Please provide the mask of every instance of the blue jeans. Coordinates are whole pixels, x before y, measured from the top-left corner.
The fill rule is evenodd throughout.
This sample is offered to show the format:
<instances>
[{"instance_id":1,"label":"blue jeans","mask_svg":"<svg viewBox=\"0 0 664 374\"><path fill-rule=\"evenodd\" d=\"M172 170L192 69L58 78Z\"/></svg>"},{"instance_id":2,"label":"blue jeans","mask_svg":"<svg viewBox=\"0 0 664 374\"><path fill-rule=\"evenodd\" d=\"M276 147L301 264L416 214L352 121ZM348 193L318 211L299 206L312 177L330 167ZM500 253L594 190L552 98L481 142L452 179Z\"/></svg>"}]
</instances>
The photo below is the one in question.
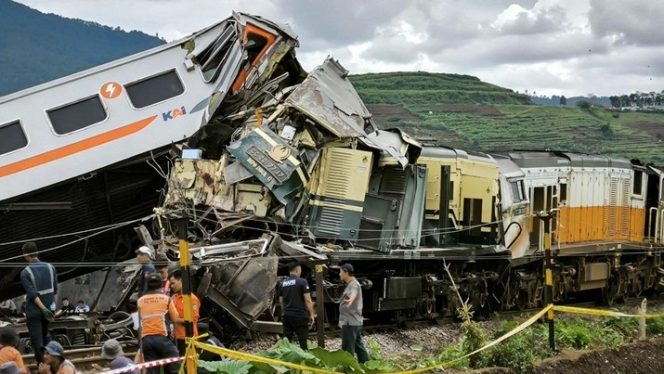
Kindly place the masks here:
<instances>
[{"instance_id":1,"label":"blue jeans","mask_svg":"<svg viewBox=\"0 0 664 374\"><path fill-rule=\"evenodd\" d=\"M342 349L352 354L357 354L357 358L360 363L363 363L369 360L369 355L362 341L361 334L362 326L358 326L342 325Z\"/></svg>"},{"instance_id":2,"label":"blue jeans","mask_svg":"<svg viewBox=\"0 0 664 374\"><path fill-rule=\"evenodd\" d=\"M175 357L179 357L177 349L174 343L170 339L165 336L157 335L150 335L142 338L142 351L145 362L153 361L159 359ZM179 367L178 363L163 365L164 373L169 373L174 374L178 372ZM158 368L150 368L146 370L150 374L159 374L161 368L157 367Z\"/></svg>"}]
</instances>

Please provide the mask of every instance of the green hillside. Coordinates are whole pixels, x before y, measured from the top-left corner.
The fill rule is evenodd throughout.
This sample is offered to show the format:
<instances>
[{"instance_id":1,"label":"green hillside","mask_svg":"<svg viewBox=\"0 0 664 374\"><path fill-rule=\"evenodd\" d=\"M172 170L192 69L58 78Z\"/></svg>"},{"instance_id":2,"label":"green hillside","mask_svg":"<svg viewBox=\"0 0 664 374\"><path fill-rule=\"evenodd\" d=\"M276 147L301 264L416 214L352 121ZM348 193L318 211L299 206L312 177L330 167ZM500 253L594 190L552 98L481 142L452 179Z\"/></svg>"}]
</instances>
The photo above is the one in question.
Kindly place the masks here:
<instances>
[{"instance_id":1,"label":"green hillside","mask_svg":"<svg viewBox=\"0 0 664 374\"><path fill-rule=\"evenodd\" d=\"M8 0L0 0L0 71L4 72L0 77L0 96L55 79L163 44L164 40L136 31L127 32L117 28L113 28L82 20L65 18L54 14L45 14L21 4Z\"/></svg>"},{"instance_id":2,"label":"green hillside","mask_svg":"<svg viewBox=\"0 0 664 374\"><path fill-rule=\"evenodd\" d=\"M439 143L456 147L490 152L517 149L550 149L605 154L664 165L664 113L627 112L617 113L601 107L593 107L586 109L571 107L550 107L531 105L527 97L510 90L480 81L475 77L463 75L419 73L390 73L355 75L351 79L381 127L400 127L424 139L436 139Z\"/></svg>"}]
</instances>

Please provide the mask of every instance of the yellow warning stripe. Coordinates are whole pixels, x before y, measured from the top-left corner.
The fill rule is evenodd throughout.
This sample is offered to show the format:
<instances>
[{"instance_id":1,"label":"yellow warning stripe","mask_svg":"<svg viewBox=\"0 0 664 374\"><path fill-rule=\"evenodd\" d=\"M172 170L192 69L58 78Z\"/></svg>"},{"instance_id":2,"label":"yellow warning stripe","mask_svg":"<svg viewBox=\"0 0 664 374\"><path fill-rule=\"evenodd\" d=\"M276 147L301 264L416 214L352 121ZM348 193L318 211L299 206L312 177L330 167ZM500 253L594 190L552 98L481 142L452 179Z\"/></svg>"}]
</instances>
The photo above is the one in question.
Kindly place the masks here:
<instances>
[{"instance_id":1,"label":"yellow warning stripe","mask_svg":"<svg viewBox=\"0 0 664 374\"><path fill-rule=\"evenodd\" d=\"M664 314L656 314L658 315L648 314L641 315L635 314L630 314L619 312L607 310L595 309L567 306L561 306L557 305L553 306L553 310L567 313L597 316L612 317L635 318L645 318L649 319L654 318L664 317Z\"/></svg>"},{"instance_id":2,"label":"yellow warning stripe","mask_svg":"<svg viewBox=\"0 0 664 374\"><path fill-rule=\"evenodd\" d=\"M361 213L363 211L363 207L362 206L358 206L347 204L339 203L328 201L324 201L313 199L309 202L313 206L320 206L336 208L345 210L350 211L357 212Z\"/></svg>"}]
</instances>

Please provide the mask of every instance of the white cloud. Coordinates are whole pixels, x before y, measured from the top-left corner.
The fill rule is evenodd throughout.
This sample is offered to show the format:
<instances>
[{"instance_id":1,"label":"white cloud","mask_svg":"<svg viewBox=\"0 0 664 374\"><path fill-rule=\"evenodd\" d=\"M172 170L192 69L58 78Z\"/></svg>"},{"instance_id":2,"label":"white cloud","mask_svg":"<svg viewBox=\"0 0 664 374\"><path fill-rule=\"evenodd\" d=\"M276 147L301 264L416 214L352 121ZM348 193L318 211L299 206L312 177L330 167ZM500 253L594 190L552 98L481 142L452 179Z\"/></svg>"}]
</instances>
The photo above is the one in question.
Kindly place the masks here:
<instances>
[{"instance_id":1,"label":"white cloud","mask_svg":"<svg viewBox=\"0 0 664 374\"><path fill-rule=\"evenodd\" d=\"M664 35L658 27L664 17L664 9L659 2L586 0L479 0L468 2L453 0L362 0L313 1L309 0L255 0L250 2L238 0L102 0L19 0L23 3L40 10L130 30L137 29L153 35L157 33L169 40L180 38L229 16L233 10L256 14L280 22L289 23L299 36L300 47L297 53L304 67L310 69L331 54L353 73L405 70L422 70L476 75L484 80L520 91L526 90L570 95L592 93L608 95L639 90L663 90L664 80Z\"/></svg>"}]
</instances>

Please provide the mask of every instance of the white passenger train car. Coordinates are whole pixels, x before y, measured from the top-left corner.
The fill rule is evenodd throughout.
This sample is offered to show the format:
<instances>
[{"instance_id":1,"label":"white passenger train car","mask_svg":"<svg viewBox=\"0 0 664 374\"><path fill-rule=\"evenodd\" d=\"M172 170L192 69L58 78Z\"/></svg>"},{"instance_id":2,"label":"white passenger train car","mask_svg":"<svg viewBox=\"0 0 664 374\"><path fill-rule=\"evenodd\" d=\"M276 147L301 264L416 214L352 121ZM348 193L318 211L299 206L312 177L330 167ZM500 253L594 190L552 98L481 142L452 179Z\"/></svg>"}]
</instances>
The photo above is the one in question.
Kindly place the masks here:
<instances>
[{"instance_id":1,"label":"white passenger train car","mask_svg":"<svg viewBox=\"0 0 664 374\"><path fill-rule=\"evenodd\" d=\"M228 19L181 40L0 98L0 201L11 198L85 174L190 137L209 121L226 96L250 88L270 76L276 65L298 43L289 29L259 18L241 14L235 14Z\"/></svg>"}]
</instances>

